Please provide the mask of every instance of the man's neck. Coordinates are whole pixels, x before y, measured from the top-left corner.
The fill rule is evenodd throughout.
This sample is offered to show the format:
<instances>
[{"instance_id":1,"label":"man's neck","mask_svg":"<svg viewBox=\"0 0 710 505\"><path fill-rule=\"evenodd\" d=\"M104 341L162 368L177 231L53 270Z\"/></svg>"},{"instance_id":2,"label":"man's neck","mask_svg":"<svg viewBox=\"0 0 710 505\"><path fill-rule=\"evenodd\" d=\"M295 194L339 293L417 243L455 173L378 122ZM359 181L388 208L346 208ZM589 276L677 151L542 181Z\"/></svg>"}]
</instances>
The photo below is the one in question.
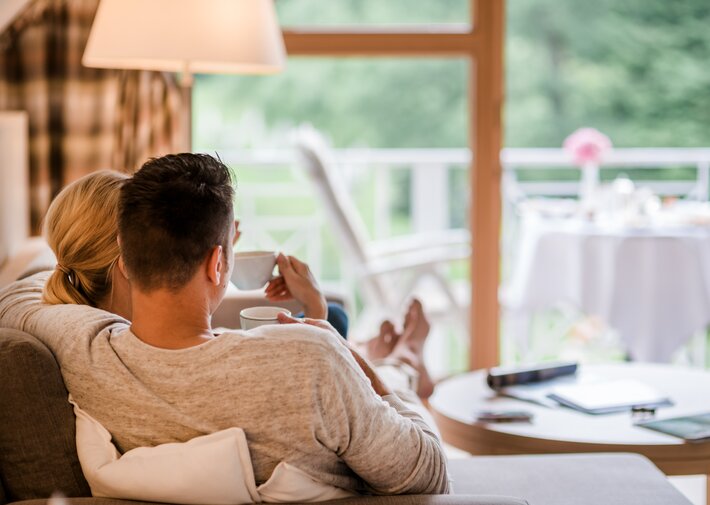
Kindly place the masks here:
<instances>
[{"instance_id":1,"label":"man's neck","mask_svg":"<svg viewBox=\"0 0 710 505\"><path fill-rule=\"evenodd\" d=\"M179 349L191 347L201 344L211 339L213 335L210 323L210 317L209 300L189 283L178 291L172 291L165 289L160 289L145 293L133 287L132 292L132 312L133 318L131 329L140 340L155 347L169 349Z\"/></svg>"}]
</instances>

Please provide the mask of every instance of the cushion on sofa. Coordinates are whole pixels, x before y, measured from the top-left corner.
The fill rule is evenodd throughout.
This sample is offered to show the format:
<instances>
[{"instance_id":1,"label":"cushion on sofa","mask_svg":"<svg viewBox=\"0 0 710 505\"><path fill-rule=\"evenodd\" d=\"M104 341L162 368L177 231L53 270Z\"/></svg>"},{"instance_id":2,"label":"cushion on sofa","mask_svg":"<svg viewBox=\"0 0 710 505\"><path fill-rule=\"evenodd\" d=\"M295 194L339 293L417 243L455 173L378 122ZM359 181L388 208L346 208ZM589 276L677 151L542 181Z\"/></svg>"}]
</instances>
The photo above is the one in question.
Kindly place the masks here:
<instances>
[{"instance_id":1,"label":"cushion on sofa","mask_svg":"<svg viewBox=\"0 0 710 505\"><path fill-rule=\"evenodd\" d=\"M182 443L166 443L150 447L137 447L121 455L113 444L111 435L106 428L79 407L70 397L76 417L76 445L81 467L95 497L110 497L191 505L211 504L216 505L245 504L250 503L319 502L354 496L354 493L318 481L298 468L283 461L278 464L267 481L259 485L255 480L246 434L241 428L233 427L194 438Z\"/></svg>"},{"instance_id":2,"label":"cushion on sofa","mask_svg":"<svg viewBox=\"0 0 710 505\"><path fill-rule=\"evenodd\" d=\"M25 333L0 327L0 476L7 501L47 497L58 490L68 496L90 496L90 490L81 471L75 444L75 419L57 363L50 351L40 341Z\"/></svg>"}]
</instances>

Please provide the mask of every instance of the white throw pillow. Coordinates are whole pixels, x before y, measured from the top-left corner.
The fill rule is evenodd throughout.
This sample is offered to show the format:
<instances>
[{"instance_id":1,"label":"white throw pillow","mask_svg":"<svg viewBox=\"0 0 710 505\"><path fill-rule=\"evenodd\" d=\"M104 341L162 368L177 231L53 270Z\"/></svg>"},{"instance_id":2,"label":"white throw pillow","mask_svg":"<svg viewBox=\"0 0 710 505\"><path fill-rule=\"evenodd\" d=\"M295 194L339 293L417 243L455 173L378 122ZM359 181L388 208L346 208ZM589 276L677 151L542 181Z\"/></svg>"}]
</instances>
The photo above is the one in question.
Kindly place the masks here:
<instances>
[{"instance_id":1,"label":"white throw pillow","mask_svg":"<svg viewBox=\"0 0 710 505\"><path fill-rule=\"evenodd\" d=\"M294 502L307 503L333 500L355 496L355 494L344 489L322 483L314 479L309 475L296 467L282 461L277 466L268 480L257 488L262 501L269 503L283 503Z\"/></svg>"},{"instance_id":2,"label":"white throw pillow","mask_svg":"<svg viewBox=\"0 0 710 505\"><path fill-rule=\"evenodd\" d=\"M278 465L267 482L257 488L245 434L241 428L231 428L195 438L183 443L171 443L150 447L135 448L121 455L111 441L111 434L96 420L79 408L69 396L76 415L76 432L77 452L83 472L94 496L193 505L237 505L262 502L315 502L354 496L351 492L319 482L301 470L285 462Z\"/></svg>"}]
</instances>

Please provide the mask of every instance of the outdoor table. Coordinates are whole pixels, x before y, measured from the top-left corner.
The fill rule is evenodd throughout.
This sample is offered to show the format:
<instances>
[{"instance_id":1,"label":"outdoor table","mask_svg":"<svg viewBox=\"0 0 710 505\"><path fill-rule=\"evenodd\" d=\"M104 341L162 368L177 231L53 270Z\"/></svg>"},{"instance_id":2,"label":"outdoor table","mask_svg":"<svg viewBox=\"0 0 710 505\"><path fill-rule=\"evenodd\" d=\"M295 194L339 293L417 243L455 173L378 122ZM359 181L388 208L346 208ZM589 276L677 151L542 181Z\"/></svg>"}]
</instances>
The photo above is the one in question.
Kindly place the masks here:
<instances>
[{"instance_id":1,"label":"outdoor table","mask_svg":"<svg viewBox=\"0 0 710 505\"><path fill-rule=\"evenodd\" d=\"M520 316L536 310L549 308L562 301L570 302L586 314L597 316L617 331L631 358L639 361L668 362L674 352L710 322L710 229L703 226L650 226L635 228L612 223L601 225L579 219L553 219L534 216L523 220L519 256L504 297L507 308Z\"/></svg>"}]
</instances>

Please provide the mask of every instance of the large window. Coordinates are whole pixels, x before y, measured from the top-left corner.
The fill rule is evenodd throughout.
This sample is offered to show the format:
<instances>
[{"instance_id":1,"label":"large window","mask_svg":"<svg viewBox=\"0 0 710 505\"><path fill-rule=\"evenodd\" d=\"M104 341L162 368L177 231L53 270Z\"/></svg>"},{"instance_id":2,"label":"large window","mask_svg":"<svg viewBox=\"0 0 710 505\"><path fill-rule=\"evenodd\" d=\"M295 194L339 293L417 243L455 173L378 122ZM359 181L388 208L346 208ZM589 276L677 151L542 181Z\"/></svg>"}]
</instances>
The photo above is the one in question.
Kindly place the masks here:
<instances>
[{"instance_id":1,"label":"large window","mask_svg":"<svg viewBox=\"0 0 710 505\"><path fill-rule=\"evenodd\" d=\"M561 148L565 137L580 127L593 127L607 134L615 146L603 164L599 176L608 194L613 194L613 181L641 190L634 197L650 192L649 201L663 201L663 207L673 212L671 202L698 206L709 197L710 159L707 148L710 144L710 43L706 28L710 22L710 9L707 0L676 2L653 0L619 2L612 0L589 2L582 0L508 0L507 7L506 64L506 91L504 172L509 185L504 204L503 234L504 238L503 285L516 286L516 270L521 271L519 259L530 235L526 220L538 214L562 216L574 206L579 193L581 170ZM504 350L507 361L557 359L609 360L622 358L626 351L619 330L598 314L586 313L578 302L561 299L555 307L537 307L524 329L511 317L503 326L503 341L523 343ZM686 348L678 354L693 354ZM632 312L632 306L620 308Z\"/></svg>"},{"instance_id":2,"label":"large window","mask_svg":"<svg viewBox=\"0 0 710 505\"><path fill-rule=\"evenodd\" d=\"M309 260L325 283L343 284L350 273L342 260L342 252L317 209L318 203L293 156L291 131L308 122L327 137L370 237L381 239L421 230L471 227L474 237L481 244L473 261L453 265L446 275L472 298L470 328L464 327L441 339L439 371L443 372L497 363L498 203L503 9L503 1L431 0L414 4L405 0L377 1L343 0L278 0L277 5L289 54L288 69L280 75L263 77L225 76L197 76L194 92L194 142L196 149L218 151L238 172L238 212L245 222L243 241L258 247L285 247Z\"/></svg>"},{"instance_id":3,"label":"large window","mask_svg":"<svg viewBox=\"0 0 710 505\"><path fill-rule=\"evenodd\" d=\"M293 151L294 133L302 124L311 124L331 142L333 155L341 162L334 168L345 183L371 239L383 240L410 233L467 227L467 161L461 159L468 141L468 118L466 106L467 59L399 58L291 58L285 72L275 76L259 77L206 75L198 77L195 87L195 143L197 150L220 153L236 171L238 187L236 212L242 223L241 249L281 247L309 262L323 285L347 296L355 316L363 305L352 270L331 223L323 214L323 205ZM431 367L443 374L464 369L467 365L465 328L455 327L442 331L443 326L438 323L427 353L433 357ZM468 262L462 261L447 266L448 281L460 291L468 291ZM353 328L361 334L375 335L372 324ZM413 291L427 303L426 284Z\"/></svg>"}]
</instances>

